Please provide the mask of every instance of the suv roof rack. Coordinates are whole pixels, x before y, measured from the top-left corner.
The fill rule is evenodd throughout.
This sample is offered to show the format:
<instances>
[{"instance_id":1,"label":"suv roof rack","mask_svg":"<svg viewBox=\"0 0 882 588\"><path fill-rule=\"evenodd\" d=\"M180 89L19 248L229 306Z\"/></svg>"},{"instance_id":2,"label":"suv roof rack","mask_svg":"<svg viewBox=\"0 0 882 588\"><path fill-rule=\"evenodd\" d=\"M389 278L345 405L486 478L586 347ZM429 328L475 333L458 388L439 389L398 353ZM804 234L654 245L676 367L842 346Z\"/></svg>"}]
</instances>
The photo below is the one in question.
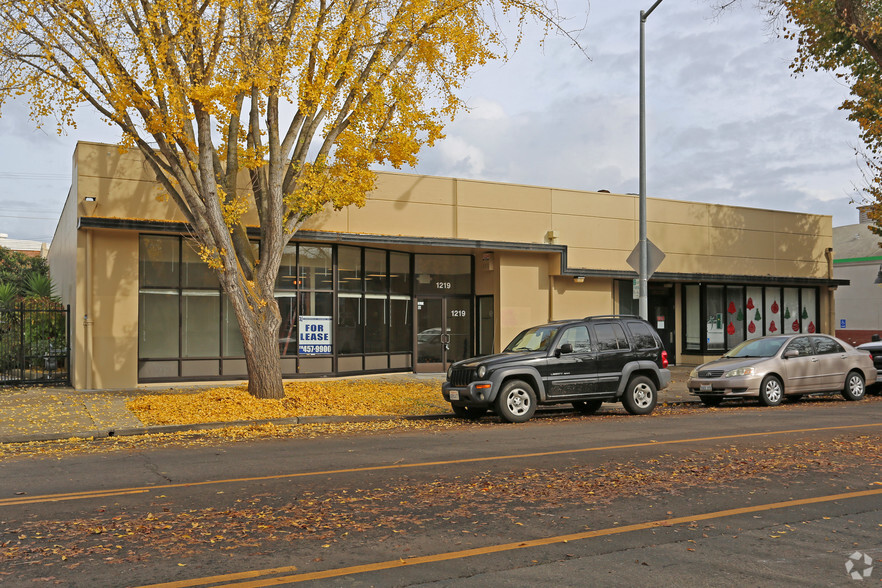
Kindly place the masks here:
<instances>
[{"instance_id":1,"label":"suv roof rack","mask_svg":"<svg viewBox=\"0 0 882 588\"><path fill-rule=\"evenodd\" d=\"M614 319L625 318L638 319L643 320L639 316L631 314L612 314L610 315L595 315L586 317L582 320L605 319L609 319L616 318Z\"/></svg>"}]
</instances>

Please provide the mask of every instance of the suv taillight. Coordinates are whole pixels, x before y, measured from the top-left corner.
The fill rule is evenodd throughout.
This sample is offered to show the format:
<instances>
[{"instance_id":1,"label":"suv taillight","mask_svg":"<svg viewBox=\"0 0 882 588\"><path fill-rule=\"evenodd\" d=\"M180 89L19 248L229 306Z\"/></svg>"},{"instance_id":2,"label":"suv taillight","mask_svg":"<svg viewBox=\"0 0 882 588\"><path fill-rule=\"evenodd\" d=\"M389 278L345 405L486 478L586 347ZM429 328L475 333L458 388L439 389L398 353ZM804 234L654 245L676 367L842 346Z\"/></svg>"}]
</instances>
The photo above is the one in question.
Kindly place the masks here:
<instances>
[{"instance_id":1,"label":"suv taillight","mask_svg":"<svg viewBox=\"0 0 882 588\"><path fill-rule=\"evenodd\" d=\"M662 362L662 369L667 368L669 364L667 351L666 350L662 350L661 360Z\"/></svg>"}]
</instances>

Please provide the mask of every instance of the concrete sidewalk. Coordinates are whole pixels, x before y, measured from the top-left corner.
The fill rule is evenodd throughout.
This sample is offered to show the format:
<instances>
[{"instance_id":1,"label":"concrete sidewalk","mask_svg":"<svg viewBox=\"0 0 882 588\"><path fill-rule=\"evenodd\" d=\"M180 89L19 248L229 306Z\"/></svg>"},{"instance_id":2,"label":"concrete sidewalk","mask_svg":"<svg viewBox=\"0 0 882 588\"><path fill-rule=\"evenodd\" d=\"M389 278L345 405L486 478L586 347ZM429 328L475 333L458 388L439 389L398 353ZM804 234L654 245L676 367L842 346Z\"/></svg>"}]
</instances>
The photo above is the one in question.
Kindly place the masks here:
<instances>
[{"instance_id":1,"label":"concrete sidewalk","mask_svg":"<svg viewBox=\"0 0 882 588\"><path fill-rule=\"evenodd\" d=\"M160 386L146 386L128 390L90 391L78 391L71 388L45 388L9 389L0 387L0 443L43 441L71 438L105 437L209 429L240 425L271 423L282 424L296 424L330 422L348 422L400 418L391 416L365 417L360 416L302 417L284 419L179 425L145 426L127 407L127 402L139 396L172 388L167 383ZM695 399L689 395L685 385L691 366L673 366L671 386L659 393L659 403L674 403L691 402ZM358 376L364 379L381 379L385 381L437 381L439 393L444 374L425 374L399 373L373 376ZM173 388L186 391L192 391L202 387L220 385L215 382L210 384L184 384ZM444 418L450 414L438 414L408 418Z\"/></svg>"}]
</instances>

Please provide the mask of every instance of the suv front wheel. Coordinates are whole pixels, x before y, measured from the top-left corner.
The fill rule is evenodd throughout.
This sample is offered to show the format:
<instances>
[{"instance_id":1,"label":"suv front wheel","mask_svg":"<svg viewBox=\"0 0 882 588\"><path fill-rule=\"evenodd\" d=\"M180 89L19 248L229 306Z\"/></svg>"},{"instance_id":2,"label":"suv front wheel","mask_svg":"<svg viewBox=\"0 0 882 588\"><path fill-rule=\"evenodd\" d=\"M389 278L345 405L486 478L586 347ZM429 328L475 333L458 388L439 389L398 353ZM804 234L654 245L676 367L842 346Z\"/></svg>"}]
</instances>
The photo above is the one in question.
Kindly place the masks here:
<instances>
[{"instance_id":1,"label":"suv front wheel","mask_svg":"<svg viewBox=\"0 0 882 588\"><path fill-rule=\"evenodd\" d=\"M622 400L623 405L627 412L633 415L642 415L651 414L657 403L657 394L656 387L652 380L645 376L636 376L631 378L625 390Z\"/></svg>"},{"instance_id":2,"label":"suv front wheel","mask_svg":"<svg viewBox=\"0 0 882 588\"><path fill-rule=\"evenodd\" d=\"M536 408L536 396L532 387L527 382L520 380L511 380L505 383L496 399L496 412L505 422L516 423L527 422L533 415Z\"/></svg>"}]
</instances>

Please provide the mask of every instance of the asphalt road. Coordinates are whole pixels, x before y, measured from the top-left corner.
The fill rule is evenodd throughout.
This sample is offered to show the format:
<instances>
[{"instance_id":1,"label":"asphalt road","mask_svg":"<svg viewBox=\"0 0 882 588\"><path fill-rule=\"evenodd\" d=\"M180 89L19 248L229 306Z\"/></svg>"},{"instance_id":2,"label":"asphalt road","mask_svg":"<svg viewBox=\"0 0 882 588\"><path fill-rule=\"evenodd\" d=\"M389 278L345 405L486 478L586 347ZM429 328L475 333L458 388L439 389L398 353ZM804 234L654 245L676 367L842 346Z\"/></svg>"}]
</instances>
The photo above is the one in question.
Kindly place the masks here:
<instances>
[{"instance_id":1,"label":"asphalt road","mask_svg":"<svg viewBox=\"0 0 882 588\"><path fill-rule=\"evenodd\" d=\"M316 586L388 586L781 585L850 585L852 572L882 580L882 446L882 398L853 403L828 398L767 409L740 406L710 410L692 406L663 416L544 417L522 425L501 425L492 420L424 432L229 443L211 446L5 460L0 465L0 585L86 586L271 586L304 582Z\"/></svg>"}]
</instances>

